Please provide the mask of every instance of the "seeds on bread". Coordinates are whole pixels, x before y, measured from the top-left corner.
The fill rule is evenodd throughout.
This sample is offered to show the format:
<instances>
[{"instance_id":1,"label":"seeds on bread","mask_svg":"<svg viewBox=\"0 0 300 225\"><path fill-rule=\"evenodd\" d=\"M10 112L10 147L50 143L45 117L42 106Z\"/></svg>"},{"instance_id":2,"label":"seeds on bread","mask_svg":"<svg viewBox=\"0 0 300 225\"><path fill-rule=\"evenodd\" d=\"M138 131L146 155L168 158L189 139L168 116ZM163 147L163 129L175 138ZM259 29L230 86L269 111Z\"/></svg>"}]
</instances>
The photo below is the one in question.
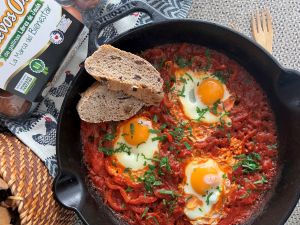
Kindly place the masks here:
<instances>
[{"instance_id":1,"label":"seeds on bread","mask_svg":"<svg viewBox=\"0 0 300 225\"><path fill-rule=\"evenodd\" d=\"M117 91L122 90L126 93L144 101L151 105L158 105L162 100L164 95L163 90L163 80L160 76L160 73L147 61L136 55L120 50L109 45L102 45L93 55L86 59L85 64L85 68L87 72L99 81L105 82L111 90Z\"/></svg>"},{"instance_id":2,"label":"seeds on bread","mask_svg":"<svg viewBox=\"0 0 300 225\"><path fill-rule=\"evenodd\" d=\"M129 118L137 113L142 107L145 103L141 100L135 98L135 97L126 94L122 91L115 91L111 90L104 84L97 81L85 91L85 92L81 94L81 98L76 107L79 115L81 119L87 122L94 123L109 121L115 121L124 120Z\"/></svg>"}]
</instances>

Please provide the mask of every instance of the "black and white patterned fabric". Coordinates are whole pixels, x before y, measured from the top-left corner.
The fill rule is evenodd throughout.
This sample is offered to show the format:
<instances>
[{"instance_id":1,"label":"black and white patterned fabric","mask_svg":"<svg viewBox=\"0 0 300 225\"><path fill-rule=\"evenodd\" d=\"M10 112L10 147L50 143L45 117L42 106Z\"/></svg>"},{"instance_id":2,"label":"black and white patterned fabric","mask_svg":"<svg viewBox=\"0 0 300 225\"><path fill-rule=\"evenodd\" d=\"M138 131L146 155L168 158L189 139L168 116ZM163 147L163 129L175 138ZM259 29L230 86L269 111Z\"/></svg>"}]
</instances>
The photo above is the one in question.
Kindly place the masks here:
<instances>
[{"instance_id":1,"label":"black and white patterned fabric","mask_svg":"<svg viewBox=\"0 0 300 225\"><path fill-rule=\"evenodd\" d=\"M87 41L86 39L78 49L64 71L50 90L47 96L28 120L23 122L18 122L10 120L5 120L0 123L0 126L5 126L13 133L24 143L34 151L36 155L44 161L52 177L56 176L58 168L56 158L56 149L55 145L57 121L62 103L66 93L86 57L87 49ZM105 28L100 34L99 43L105 43L111 38L125 31L144 24L148 22L149 18L146 14L136 12L116 22L112 25ZM185 18L193 0L144 0L167 16L175 18ZM94 9L87 11L80 10L82 14L84 23L89 26L93 18L97 17L112 10L129 1L130 0L104 0Z\"/></svg>"}]
</instances>

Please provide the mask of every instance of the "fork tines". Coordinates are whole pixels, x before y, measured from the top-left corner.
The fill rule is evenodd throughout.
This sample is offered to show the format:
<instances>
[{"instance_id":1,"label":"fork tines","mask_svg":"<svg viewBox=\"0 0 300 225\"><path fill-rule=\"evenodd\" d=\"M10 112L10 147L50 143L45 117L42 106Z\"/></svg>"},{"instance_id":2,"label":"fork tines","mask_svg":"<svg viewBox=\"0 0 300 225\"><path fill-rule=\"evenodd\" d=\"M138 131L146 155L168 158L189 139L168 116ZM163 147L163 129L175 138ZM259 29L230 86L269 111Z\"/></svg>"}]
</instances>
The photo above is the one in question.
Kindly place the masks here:
<instances>
[{"instance_id":1,"label":"fork tines","mask_svg":"<svg viewBox=\"0 0 300 225\"><path fill-rule=\"evenodd\" d=\"M269 51L272 54L273 31L273 30L271 22L270 14L268 9L266 9L267 15L267 25L266 22L263 8L261 11L262 17L262 24L261 22L258 9L257 11L256 9L256 21L257 23L255 23L255 20L253 11L251 12L252 16L252 29L254 40L256 41Z\"/></svg>"}]
</instances>

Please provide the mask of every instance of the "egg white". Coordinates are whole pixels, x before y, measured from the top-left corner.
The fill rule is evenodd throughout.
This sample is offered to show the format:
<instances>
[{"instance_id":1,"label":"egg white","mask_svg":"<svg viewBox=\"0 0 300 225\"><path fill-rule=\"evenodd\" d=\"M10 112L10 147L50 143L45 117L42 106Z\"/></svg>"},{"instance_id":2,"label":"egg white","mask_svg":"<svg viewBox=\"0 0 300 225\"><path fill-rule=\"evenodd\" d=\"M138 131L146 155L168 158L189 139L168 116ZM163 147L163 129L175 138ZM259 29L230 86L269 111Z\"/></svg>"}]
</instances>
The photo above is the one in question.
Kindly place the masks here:
<instances>
[{"instance_id":1,"label":"egg white","mask_svg":"<svg viewBox=\"0 0 300 225\"><path fill-rule=\"evenodd\" d=\"M184 84L180 79L180 77L186 79L185 90L183 96L178 96L183 108L185 115L191 119L198 119L199 115L197 112L197 106L201 110L207 108L209 105L204 104L201 100L197 95L197 90L199 85L207 78L211 78L217 80L219 80L208 73L199 75L199 73L195 73L191 71L186 72L191 76L193 80L192 80L186 75L182 76L182 72L178 70L175 74L177 82L176 87L177 91L181 91L184 85ZM208 123L213 123L220 122L220 115L214 115L208 110L204 115L200 121ZM224 91L224 95L220 102L224 101L230 97L230 94L225 84L223 84ZM231 122L226 120L223 116L223 119L227 122Z\"/></svg>"},{"instance_id":2,"label":"egg white","mask_svg":"<svg viewBox=\"0 0 300 225\"><path fill-rule=\"evenodd\" d=\"M130 150L131 154L129 155L125 152L120 152L115 154L118 160L123 166L127 168L128 166L132 170L134 171L139 170L144 168L144 162L146 161L144 157L149 158L153 158L156 152L159 152L159 144L158 140L152 142L152 138L157 137L157 134L150 133L148 140L144 143L140 144L138 147L127 143L123 136L121 134L123 134L123 126L120 131L120 135L117 138L115 142L114 147L115 149L121 146L117 143L123 143L127 145L127 146L131 148ZM147 125L149 129L154 129L152 126L151 121L141 120L143 121L143 125ZM147 164L151 164L151 162L147 160ZM143 153L144 155L143 157L142 155Z\"/></svg>"},{"instance_id":3,"label":"egg white","mask_svg":"<svg viewBox=\"0 0 300 225\"><path fill-rule=\"evenodd\" d=\"M203 202L203 206L198 206L193 209L192 210L185 207L184 210L185 215L191 220L194 220L205 217L215 217L219 215L219 214L220 213L216 212L211 213L211 210L212 206L218 202L221 194L217 188L217 185L222 192L224 188L223 182L224 184L225 179L223 178L222 177L224 173L221 170L218 165L214 160L210 159L209 159L204 163L200 163L196 161L191 161L193 162L189 163L185 170L185 174L187 179L186 183L188 184L184 186L184 191L185 195L191 194L198 197L198 199L202 201ZM215 186L211 188L205 196L203 196L195 192L191 184L191 176L194 171L195 168L199 168L200 167L212 167L217 170L218 174L217 175L219 178L219 183ZM209 204L207 204L207 197L209 193L214 193L210 196L209 200Z\"/></svg>"}]
</instances>

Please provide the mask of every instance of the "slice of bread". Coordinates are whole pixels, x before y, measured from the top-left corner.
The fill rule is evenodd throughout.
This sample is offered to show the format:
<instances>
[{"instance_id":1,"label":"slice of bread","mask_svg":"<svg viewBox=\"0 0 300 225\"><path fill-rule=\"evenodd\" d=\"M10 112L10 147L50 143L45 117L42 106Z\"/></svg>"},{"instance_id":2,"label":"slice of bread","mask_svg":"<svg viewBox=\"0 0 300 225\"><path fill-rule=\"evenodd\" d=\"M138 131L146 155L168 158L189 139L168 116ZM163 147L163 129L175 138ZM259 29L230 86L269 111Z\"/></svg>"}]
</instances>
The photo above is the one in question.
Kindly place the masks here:
<instances>
[{"instance_id":1,"label":"slice of bread","mask_svg":"<svg viewBox=\"0 0 300 225\"><path fill-rule=\"evenodd\" d=\"M164 95L163 90L163 80L160 76L160 73L147 61L136 55L120 50L109 45L102 45L93 55L87 58L85 62L85 70L98 81L106 82L109 88L116 91L122 90L126 93L144 101L150 105L158 105L162 100Z\"/></svg>"},{"instance_id":2,"label":"slice of bread","mask_svg":"<svg viewBox=\"0 0 300 225\"><path fill-rule=\"evenodd\" d=\"M108 121L115 121L124 120L129 118L137 113L145 103L141 100L137 99L134 97L126 94L122 91L115 91L111 90L104 84L97 81L85 91L85 92L81 94L82 97L78 103L76 108L81 119L88 122L93 123L103 122Z\"/></svg>"}]
</instances>

